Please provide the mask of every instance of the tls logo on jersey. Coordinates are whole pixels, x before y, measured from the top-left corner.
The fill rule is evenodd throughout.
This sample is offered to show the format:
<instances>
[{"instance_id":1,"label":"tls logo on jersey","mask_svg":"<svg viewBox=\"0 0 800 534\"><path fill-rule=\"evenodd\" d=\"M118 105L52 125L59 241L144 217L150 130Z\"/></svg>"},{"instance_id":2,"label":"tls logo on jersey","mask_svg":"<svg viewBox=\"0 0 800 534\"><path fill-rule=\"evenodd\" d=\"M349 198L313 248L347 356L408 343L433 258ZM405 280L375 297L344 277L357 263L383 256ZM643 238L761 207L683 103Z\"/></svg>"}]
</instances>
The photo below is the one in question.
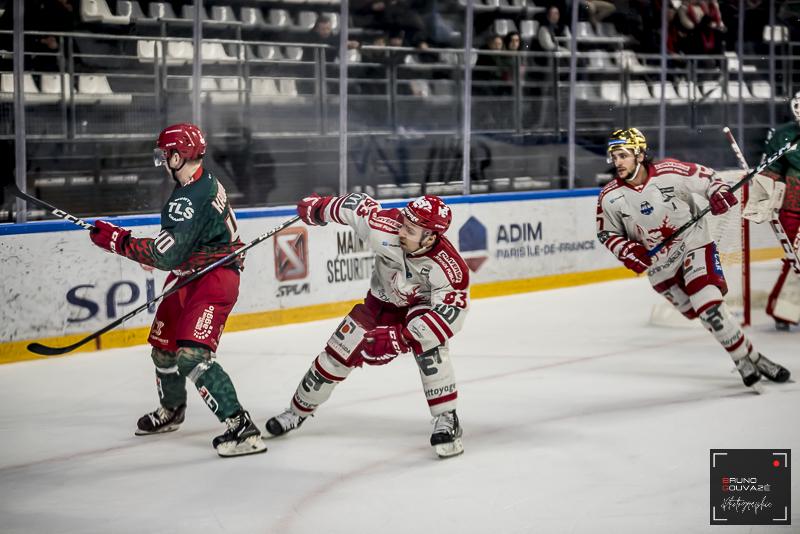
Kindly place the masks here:
<instances>
[{"instance_id":1,"label":"tls logo on jersey","mask_svg":"<svg viewBox=\"0 0 800 534\"><path fill-rule=\"evenodd\" d=\"M641 204L640 208L640 212L645 215L650 215L654 210L654 209L650 203L644 200Z\"/></svg>"},{"instance_id":2,"label":"tls logo on jersey","mask_svg":"<svg viewBox=\"0 0 800 534\"><path fill-rule=\"evenodd\" d=\"M191 200L186 197L181 197L168 203L168 215L170 219L176 222L181 222L185 220L189 220L193 217L194 211Z\"/></svg>"}]
</instances>

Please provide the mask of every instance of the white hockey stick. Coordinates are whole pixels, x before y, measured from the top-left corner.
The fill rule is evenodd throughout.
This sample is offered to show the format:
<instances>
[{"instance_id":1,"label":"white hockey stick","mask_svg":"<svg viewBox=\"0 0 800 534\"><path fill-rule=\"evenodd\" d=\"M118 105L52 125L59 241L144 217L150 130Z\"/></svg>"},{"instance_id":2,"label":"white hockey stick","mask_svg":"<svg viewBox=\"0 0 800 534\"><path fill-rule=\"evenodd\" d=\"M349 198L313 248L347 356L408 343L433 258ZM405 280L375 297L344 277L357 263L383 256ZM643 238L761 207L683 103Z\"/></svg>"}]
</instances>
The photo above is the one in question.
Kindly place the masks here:
<instances>
[{"instance_id":1,"label":"white hockey stick","mask_svg":"<svg viewBox=\"0 0 800 534\"><path fill-rule=\"evenodd\" d=\"M771 215L770 225L784 251L785 259L796 274L800 275L800 256L798 256L798 251L793 245L789 239L782 224L779 219L779 210L775 209ZM750 169L742 152L730 129L726 126L723 130L739 163L740 167L745 171L749 171ZM762 164L764 159L765 155L762 158Z\"/></svg>"}]
</instances>

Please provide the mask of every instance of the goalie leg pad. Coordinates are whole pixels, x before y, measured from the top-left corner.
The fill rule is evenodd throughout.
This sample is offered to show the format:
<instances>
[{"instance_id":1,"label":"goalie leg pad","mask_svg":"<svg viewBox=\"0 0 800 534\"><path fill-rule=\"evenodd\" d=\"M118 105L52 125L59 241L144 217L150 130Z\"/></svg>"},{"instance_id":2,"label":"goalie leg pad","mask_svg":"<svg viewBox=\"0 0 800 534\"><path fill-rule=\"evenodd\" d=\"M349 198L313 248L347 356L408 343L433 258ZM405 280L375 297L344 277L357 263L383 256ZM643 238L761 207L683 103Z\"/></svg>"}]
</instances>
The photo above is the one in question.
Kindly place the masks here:
<instances>
[{"instance_id":1,"label":"goalie leg pad","mask_svg":"<svg viewBox=\"0 0 800 534\"><path fill-rule=\"evenodd\" d=\"M778 279L769 296L766 312L773 318L795 324L800 323L800 278L795 274L788 261L784 260L782 264L782 268ZM790 241L793 241L793 246L796 251L800 245L800 233L798 229L800 225L800 214L796 214L784 210L780 212L779 219Z\"/></svg>"},{"instance_id":2,"label":"goalie leg pad","mask_svg":"<svg viewBox=\"0 0 800 534\"><path fill-rule=\"evenodd\" d=\"M224 421L243 409L239 402L234 386L229 376L214 359L212 354L206 347L192 346L180 346L177 353L178 359L177 363L180 374L193 382L203 400L220 421Z\"/></svg>"},{"instance_id":3,"label":"goalie leg pad","mask_svg":"<svg viewBox=\"0 0 800 534\"><path fill-rule=\"evenodd\" d=\"M779 277L769 296L766 310L767 314L776 319L794 324L800 323L800 279L789 266L788 262L784 261L782 267Z\"/></svg>"},{"instance_id":4,"label":"goalie leg pad","mask_svg":"<svg viewBox=\"0 0 800 534\"><path fill-rule=\"evenodd\" d=\"M455 410L456 406L457 394L454 369L449 354L449 349L447 345L442 345L419 355L415 355L415 360L418 366L426 399L431 413L434 417L448 411Z\"/></svg>"},{"instance_id":5,"label":"goalie leg pad","mask_svg":"<svg viewBox=\"0 0 800 534\"><path fill-rule=\"evenodd\" d=\"M347 377L353 368L344 364L328 352L323 350L313 362L297 388L292 400L291 409L297 415L304 418L313 413L319 405L327 401L336 386Z\"/></svg>"},{"instance_id":6,"label":"goalie leg pad","mask_svg":"<svg viewBox=\"0 0 800 534\"><path fill-rule=\"evenodd\" d=\"M187 397L185 379L179 372L176 353L158 349L154 347L151 352L151 357L155 365L156 375L156 383L161 405L169 408L173 408L185 404Z\"/></svg>"}]
</instances>

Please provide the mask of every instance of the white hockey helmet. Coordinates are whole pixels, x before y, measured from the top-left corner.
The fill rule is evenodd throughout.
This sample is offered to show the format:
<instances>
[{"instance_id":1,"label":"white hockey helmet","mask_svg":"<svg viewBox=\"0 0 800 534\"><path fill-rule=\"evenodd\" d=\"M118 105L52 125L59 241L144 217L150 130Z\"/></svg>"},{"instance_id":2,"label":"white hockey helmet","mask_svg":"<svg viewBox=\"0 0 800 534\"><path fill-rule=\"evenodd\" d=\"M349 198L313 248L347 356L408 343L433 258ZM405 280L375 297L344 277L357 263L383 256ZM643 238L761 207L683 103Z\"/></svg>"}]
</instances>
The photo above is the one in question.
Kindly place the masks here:
<instances>
[{"instance_id":1,"label":"white hockey helmet","mask_svg":"<svg viewBox=\"0 0 800 534\"><path fill-rule=\"evenodd\" d=\"M796 121L800 124L800 91L798 91L791 100L790 103L791 108Z\"/></svg>"}]
</instances>

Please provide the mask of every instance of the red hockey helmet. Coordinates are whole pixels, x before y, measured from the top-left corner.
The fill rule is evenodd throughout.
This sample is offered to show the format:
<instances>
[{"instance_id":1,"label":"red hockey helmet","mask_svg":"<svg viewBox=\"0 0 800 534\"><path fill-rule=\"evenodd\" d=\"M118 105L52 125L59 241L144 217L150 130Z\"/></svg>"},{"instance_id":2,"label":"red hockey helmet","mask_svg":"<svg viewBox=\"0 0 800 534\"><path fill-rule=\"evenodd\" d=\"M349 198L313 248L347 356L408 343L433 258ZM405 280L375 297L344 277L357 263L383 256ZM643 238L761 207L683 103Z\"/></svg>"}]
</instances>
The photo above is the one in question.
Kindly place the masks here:
<instances>
[{"instance_id":1,"label":"red hockey helmet","mask_svg":"<svg viewBox=\"0 0 800 534\"><path fill-rule=\"evenodd\" d=\"M156 167L164 164L169 157L172 151L176 151L183 158L187 160L197 160L205 154L207 143L202 133L198 127L189 123L180 123L166 127L159 135L157 142L157 147L154 151L154 160Z\"/></svg>"},{"instance_id":2,"label":"red hockey helmet","mask_svg":"<svg viewBox=\"0 0 800 534\"><path fill-rule=\"evenodd\" d=\"M403 212L404 216L412 223L428 230L442 234L446 232L450 225L452 220L452 214L451 210L440 197L432 195L426 195L409 202Z\"/></svg>"}]
</instances>

